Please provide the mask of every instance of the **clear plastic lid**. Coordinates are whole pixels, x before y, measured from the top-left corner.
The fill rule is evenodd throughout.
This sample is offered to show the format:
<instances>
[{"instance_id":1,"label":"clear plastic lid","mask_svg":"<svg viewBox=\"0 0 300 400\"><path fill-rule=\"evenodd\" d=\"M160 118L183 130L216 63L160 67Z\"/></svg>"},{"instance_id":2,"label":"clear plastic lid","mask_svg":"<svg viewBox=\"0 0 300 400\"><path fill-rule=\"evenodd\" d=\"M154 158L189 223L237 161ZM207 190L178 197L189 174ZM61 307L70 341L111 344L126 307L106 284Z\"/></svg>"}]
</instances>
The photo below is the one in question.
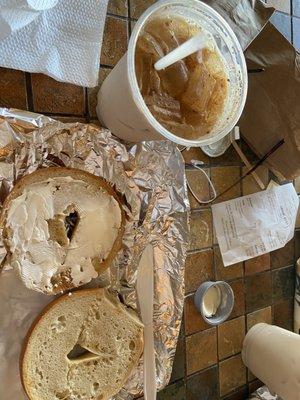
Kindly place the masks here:
<instances>
[{"instance_id":1,"label":"clear plastic lid","mask_svg":"<svg viewBox=\"0 0 300 400\"><path fill-rule=\"evenodd\" d=\"M229 133L236 124L240 117L244 107L247 95L248 81L247 70L243 51L234 33L226 21L214 10L209 6L198 0L187 0L183 1L175 0L163 0L153 5L140 17L133 30L128 49L128 77L135 102L137 106L144 114L154 129L169 140L188 147L209 145L221 139ZM137 79L135 73L135 48L139 34L149 19L155 18L156 15L160 17L164 14L175 15L180 16L210 33L213 37L222 55L226 65L229 81L227 100L223 112L218 121L209 133L198 138L190 140L178 136L172 133L162 126L153 116L146 105L139 89Z\"/></svg>"}]
</instances>

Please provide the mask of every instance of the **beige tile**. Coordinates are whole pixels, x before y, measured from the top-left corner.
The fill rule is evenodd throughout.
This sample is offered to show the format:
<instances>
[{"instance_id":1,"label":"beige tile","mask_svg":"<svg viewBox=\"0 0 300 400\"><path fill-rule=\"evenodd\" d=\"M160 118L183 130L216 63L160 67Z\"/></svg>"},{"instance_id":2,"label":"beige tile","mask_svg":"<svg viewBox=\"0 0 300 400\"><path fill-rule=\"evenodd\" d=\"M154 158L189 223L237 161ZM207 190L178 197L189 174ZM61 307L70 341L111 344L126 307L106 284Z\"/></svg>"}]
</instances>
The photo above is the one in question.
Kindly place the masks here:
<instances>
[{"instance_id":1,"label":"beige tile","mask_svg":"<svg viewBox=\"0 0 300 400\"><path fill-rule=\"evenodd\" d=\"M191 209L198 209L204 206L205 204L200 202L205 202L209 201L212 197L213 193L211 191L211 186L208 179L209 175L209 169L204 168L203 170L194 169L192 170L186 170L186 174L188 185L188 192L190 204Z\"/></svg>"},{"instance_id":2,"label":"beige tile","mask_svg":"<svg viewBox=\"0 0 300 400\"><path fill-rule=\"evenodd\" d=\"M227 166L225 167L215 167L211 168L211 179L216 191L218 195L222 193L226 190L240 178L240 167L236 166ZM220 202L235 198L241 195L241 187L240 182L231 189L225 193L216 200L216 202Z\"/></svg>"},{"instance_id":3,"label":"beige tile","mask_svg":"<svg viewBox=\"0 0 300 400\"><path fill-rule=\"evenodd\" d=\"M154 3L155 3L155 0L130 0L130 17L138 19L141 15L142 13Z\"/></svg>"},{"instance_id":4,"label":"beige tile","mask_svg":"<svg viewBox=\"0 0 300 400\"><path fill-rule=\"evenodd\" d=\"M85 106L84 97L84 88L79 86L67 83L59 82L48 76L41 74L32 74L32 87L34 111L43 113L45 112L55 114L70 114L82 116L84 113Z\"/></svg>"},{"instance_id":5,"label":"beige tile","mask_svg":"<svg viewBox=\"0 0 300 400\"><path fill-rule=\"evenodd\" d=\"M248 330L255 325L259 323L265 323L272 324L272 313L271 306L264 308L256 311L249 314L247 314L247 330Z\"/></svg>"},{"instance_id":6,"label":"beige tile","mask_svg":"<svg viewBox=\"0 0 300 400\"><path fill-rule=\"evenodd\" d=\"M252 175L250 174L242 180L242 187L243 195L247 195L252 194L258 192L262 190ZM256 171L255 171L266 187L268 184L268 170L265 166L261 166L259 167L258 167ZM248 170L245 166L242 171L243 176Z\"/></svg>"},{"instance_id":7,"label":"beige tile","mask_svg":"<svg viewBox=\"0 0 300 400\"><path fill-rule=\"evenodd\" d=\"M208 280L214 280L213 252L212 248L188 255L185 266L185 289L186 293L194 292L200 285L202 283Z\"/></svg>"},{"instance_id":8,"label":"beige tile","mask_svg":"<svg viewBox=\"0 0 300 400\"><path fill-rule=\"evenodd\" d=\"M242 279L230 282L230 285L234 293L234 305L233 310L230 316L230 318L234 318L242 315L245 314L245 294L244 283Z\"/></svg>"},{"instance_id":9,"label":"beige tile","mask_svg":"<svg viewBox=\"0 0 300 400\"><path fill-rule=\"evenodd\" d=\"M26 90L25 73L22 71L4 68L0 68L0 106L3 107L25 109L27 108L27 99Z\"/></svg>"},{"instance_id":10,"label":"beige tile","mask_svg":"<svg viewBox=\"0 0 300 400\"><path fill-rule=\"evenodd\" d=\"M128 15L128 9L127 0L109 0L108 7L108 12L114 14L127 17Z\"/></svg>"},{"instance_id":11,"label":"beige tile","mask_svg":"<svg viewBox=\"0 0 300 400\"><path fill-rule=\"evenodd\" d=\"M212 328L195 334L186 338L187 374L189 375L217 363L217 337L216 328Z\"/></svg>"},{"instance_id":12,"label":"beige tile","mask_svg":"<svg viewBox=\"0 0 300 400\"><path fill-rule=\"evenodd\" d=\"M242 262L225 267L222 258L220 251L219 246L214 247L215 262L216 274L216 279L219 280L230 280L239 278L243 277L244 271Z\"/></svg>"},{"instance_id":13,"label":"beige tile","mask_svg":"<svg viewBox=\"0 0 300 400\"><path fill-rule=\"evenodd\" d=\"M241 352L243 342L245 335L245 317L243 316L229 321L227 321L219 326L218 327L218 352L219 360L229 357Z\"/></svg>"},{"instance_id":14,"label":"beige tile","mask_svg":"<svg viewBox=\"0 0 300 400\"><path fill-rule=\"evenodd\" d=\"M211 211L207 209L208 210L199 211L191 213L190 226L190 250L197 250L203 248L212 246L212 216Z\"/></svg>"},{"instance_id":15,"label":"beige tile","mask_svg":"<svg viewBox=\"0 0 300 400\"><path fill-rule=\"evenodd\" d=\"M285 13L290 14L291 11L290 0L265 0L266 4L270 7L274 7L276 10L281 11Z\"/></svg>"},{"instance_id":16,"label":"beige tile","mask_svg":"<svg viewBox=\"0 0 300 400\"><path fill-rule=\"evenodd\" d=\"M227 394L241 386L243 386L246 382L246 368L243 363L240 355L237 355L221 362L220 361L219 368L219 373L220 393L222 397Z\"/></svg>"},{"instance_id":17,"label":"beige tile","mask_svg":"<svg viewBox=\"0 0 300 400\"><path fill-rule=\"evenodd\" d=\"M106 19L106 24L105 24L103 44L102 48L101 61L102 64L110 66L114 66L126 52L127 48L128 35L127 34L127 22L123 20L114 17L108 16Z\"/></svg>"},{"instance_id":18,"label":"beige tile","mask_svg":"<svg viewBox=\"0 0 300 400\"><path fill-rule=\"evenodd\" d=\"M194 333L208 329L210 326L204 320L201 314L197 309L194 304L194 295L191 295L187 297L186 296L184 308L185 328L185 334L188 335L194 334Z\"/></svg>"},{"instance_id":19,"label":"beige tile","mask_svg":"<svg viewBox=\"0 0 300 400\"><path fill-rule=\"evenodd\" d=\"M270 269L270 252L266 254L262 255L245 261L245 275L247 276L255 274Z\"/></svg>"},{"instance_id":20,"label":"beige tile","mask_svg":"<svg viewBox=\"0 0 300 400\"><path fill-rule=\"evenodd\" d=\"M194 160L201 161L206 164L209 164L210 162L210 158L198 147L190 147L192 148L188 148L181 152L186 163L191 163L191 160Z\"/></svg>"}]
</instances>

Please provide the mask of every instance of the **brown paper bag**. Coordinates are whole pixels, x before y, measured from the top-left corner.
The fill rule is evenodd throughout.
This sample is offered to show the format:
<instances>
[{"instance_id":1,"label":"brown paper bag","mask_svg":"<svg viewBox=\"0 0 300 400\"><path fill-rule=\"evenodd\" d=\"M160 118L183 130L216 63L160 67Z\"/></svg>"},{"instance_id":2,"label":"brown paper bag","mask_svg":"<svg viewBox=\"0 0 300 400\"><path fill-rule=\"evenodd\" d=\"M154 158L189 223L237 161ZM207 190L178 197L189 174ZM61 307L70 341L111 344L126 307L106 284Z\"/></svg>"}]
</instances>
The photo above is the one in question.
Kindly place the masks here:
<instances>
[{"instance_id":1,"label":"brown paper bag","mask_svg":"<svg viewBox=\"0 0 300 400\"><path fill-rule=\"evenodd\" d=\"M245 109L238 124L241 128L242 135L254 152L260 157L267 153L271 148L283 138L286 143L267 159L266 163L280 179L293 179L300 175L300 57L292 46L268 20L274 11L273 7L268 9L260 0L207 0L206 2L210 5L224 17L236 34L243 48L247 49L245 53L248 68L266 68L265 72L253 74L249 74L249 90Z\"/></svg>"},{"instance_id":2,"label":"brown paper bag","mask_svg":"<svg viewBox=\"0 0 300 400\"><path fill-rule=\"evenodd\" d=\"M246 49L248 46L260 32L274 12L274 8L266 7L261 1L257 0L206 0L205 2L216 10L220 14L221 14L231 27L235 33L243 49Z\"/></svg>"},{"instance_id":3,"label":"brown paper bag","mask_svg":"<svg viewBox=\"0 0 300 400\"><path fill-rule=\"evenodd\" d=\"M265 68L264 72L249 74L249 89L245 108L239 123L242 135L251 148L258 156L262 156L273 146L283 138L286 142L275 153L268 158L266 163L280 179L293 179L300 175L300 56L293 47L278 31L272 24L268 23L259 35L248 48L245 54L248 66L258 68Z\"/></svg>"}]
</instances>

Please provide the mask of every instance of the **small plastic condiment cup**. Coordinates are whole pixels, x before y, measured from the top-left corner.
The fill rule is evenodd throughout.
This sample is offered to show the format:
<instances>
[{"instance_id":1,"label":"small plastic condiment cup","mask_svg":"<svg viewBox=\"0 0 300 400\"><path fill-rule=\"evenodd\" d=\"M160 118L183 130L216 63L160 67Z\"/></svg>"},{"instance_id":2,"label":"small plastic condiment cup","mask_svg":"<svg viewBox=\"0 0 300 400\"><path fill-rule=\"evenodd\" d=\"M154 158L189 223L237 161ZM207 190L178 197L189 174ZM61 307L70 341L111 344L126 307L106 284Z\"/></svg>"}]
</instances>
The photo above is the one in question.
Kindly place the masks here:
<instances>
[{"instance_id":1,"label":"small plastic condiment cup","mask_svg":"<svg viewBox=\"0 0 300 400\"><path fill-rule=\"evenodd\" d=\"M240 117L245 104L248 85L247 69L243 51L236 36L226 21L213 8L198 0L163 0L155 3L143 13L135 25L130 39L127 52L121 59L107 77L102 85L98 94L97 114L99 119L113 134L126 141L133 142L152 140L164 140L168 139L178 144L188 147L198 147L209 145L218 141L228 134L236 124ZM140 92L135 71L135 49L139 35L146 23L152 18L165 15L173 15L180 16L203 28L213 36L226 63L229 82L229 88L225 109L218 122L209 133L196 139L186 139L173 134L157 121L148 108Z\"/></svg>"},{"instance_id":2,"label":"small plastic condiment cup","mask_svg":"<svg viewBox=\"0 0 300 400\"><path fill-rule=\"evenodd\" d=\"M211 281L207 281L200 285L196 292L194 296L194 303L197 309L201 314L203 318L208 324L213 325L218 325L225 321L230 315L232 311L234 304L234 294L232 289L230 285L223 281L217 281L215 282ZM216 287L219 289L221 296L221 301L219 306L216 312L213 316L209 317L205 314L204 303L204 297L205 295L211 287Z\"/></svg>"}]
</instances>

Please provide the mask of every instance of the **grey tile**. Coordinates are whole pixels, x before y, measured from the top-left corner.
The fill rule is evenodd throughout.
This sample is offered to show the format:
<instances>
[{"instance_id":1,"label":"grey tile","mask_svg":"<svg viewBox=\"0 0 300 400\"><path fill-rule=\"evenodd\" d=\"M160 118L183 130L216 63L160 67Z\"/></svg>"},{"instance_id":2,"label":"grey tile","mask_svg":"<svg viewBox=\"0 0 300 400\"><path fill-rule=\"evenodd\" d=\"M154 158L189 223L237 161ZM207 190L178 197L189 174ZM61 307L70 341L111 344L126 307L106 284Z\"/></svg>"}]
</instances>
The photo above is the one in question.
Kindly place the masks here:
<instances>
[{"instance_id":1,"label":"grey tile","mask_svg":"<svg viewBox=\"0 0 300 400\"><path fill-rule=\"evenodd\" d=\"M282 299L289 298L294 296L295 280L295 266L279 269L272 272L272 285L273 301L278 301Z\"/></svg>"},{"instance_id":2,"label":"grey tile","mask_svg":"<svg viewBox=\"0 0 300 400\"><path fill-rule=\"evenodd\" d=\"M180 329L178 337L178 341L180 338L184 338L185 336L185 328L184 317L184 313L183 313L181 322Z\"/></svg>"},{"instance_id":3,"label":"grey tile","mask_svg":"<svg viewBox=\"0 0 300 400\"><path fill-rule=\"evenodd\" d=\"M292 298L290 299L284 300L279 302L273 306L274 324L285 329L289 330L293 330L293 326L294 306L294 299Z\"/></svg>"},{"instance_id":4,"label":"grey tile","mask_svg":"<svg viewBox=\"0 0 300 400\"><path fill-rule=\"evenodd\" d=\"M272 16L270 20L277 29L290 41L291 41L291 17L287 15L280 12L275 12Z\"/></svg>"},{"instance_id":5,"label":"grey tile","mask_svg":"<svg viewBox=\"0 0 300 400\"><path fill-rule=\"evenodd\" d=\"M271 252L270 254L271 258L271 269L277 269L283 267L290 266L294 264L294 249L295 243L294 239L292 239L283 247Z\"/></svg>"},{"instance_id":6,"label":"grey tile","mask_svg":"<svg viewBox=\"0 0 300 400\"><path fill-rule=\"evenodd\" d=\"M258 389L263 386L265 385L260 381L261 380L255 379L254 381L249 383L249 395L253 393Z\"/></svg>"},{"instance_id":7,"label":"grey tile","mask_svg":"<svg viewBox=\"0 0 300 400\"><path fill-rule=\"evenodd\" d=\"M292 12L293 10L293 15L300 17L300 0L293 0L292 3L293 8Z\"/></svg>"},{"instance_id":8,"label":"grey tile","mask_svg":"<svg viewBox=\"0 0 300 400\"><path fill-rule=\"evenodd\" d=\"M221 398L224 400L244 400L248 398L248 390L246 386L243 387L225 397Z\"/></svg>"},{"instance_id":9,"label":"grey tile","mask_svg":"<svg viewBox=\"0 0 300 400\"><path fill-rule=\"evenodd\" d=\"M208 369L202 372L195 374L191 376L187 379L187 391L186 396L187 400L219 400L218 391L218 370L217 365L213 367Z\"/></svg>"},{"instance_id":10,"label":"grey tile","mask_svg":"<svg viewBox=\"0 0 300 400\"><path fill-rule=\"evenodd\" d=\"M266 307L272 303L272 281L270 272L265 272L263 273L247 277L245 281L246 291L246 309L247 313L249 313L262 308Z\"/></svg>"},{"instance_id":11,"label":"grey tile","mask_svg":"<svg viewBox=\"0 0 300 400\"><path fill-rule=\"evenodd\" d=\"M185 386L183 380L176 382L175 384L169 385L157 394L157 400L186 400Z\"/></svg>"},{"instance_id":12,"label":"grey tile","mask_svg":"<svg viewBox=\"0 0 300 400\"><path fill-rule=\"evenodd\" d=\"M296 261L299 257L300 259L300 229L297 229L295 232L295 259Z\"/></svg>"},{"instance_id":13,"label":"grey tile","mask_svg":"<svg viewBox=\"0 0 300 400\"><path fill-rule=\"evenodd\" d=\"M171 383L180 379L184 377L185 367L185 342L183 338L180 338L177 343L177 346L175 355L173 365L172 373L170 381Z\"/></svg>"},{"instance_id":14,"label":"grey tile","mask_svg":"<svg viewBox=\"0 0 300 400\"><path fill-rule=\"evenodd\" d=\"M300 51L300 18L297 18L293 17L292 25L293 27L293 44L296 49L296 50Z\"/></svg>"}]
</instances>

